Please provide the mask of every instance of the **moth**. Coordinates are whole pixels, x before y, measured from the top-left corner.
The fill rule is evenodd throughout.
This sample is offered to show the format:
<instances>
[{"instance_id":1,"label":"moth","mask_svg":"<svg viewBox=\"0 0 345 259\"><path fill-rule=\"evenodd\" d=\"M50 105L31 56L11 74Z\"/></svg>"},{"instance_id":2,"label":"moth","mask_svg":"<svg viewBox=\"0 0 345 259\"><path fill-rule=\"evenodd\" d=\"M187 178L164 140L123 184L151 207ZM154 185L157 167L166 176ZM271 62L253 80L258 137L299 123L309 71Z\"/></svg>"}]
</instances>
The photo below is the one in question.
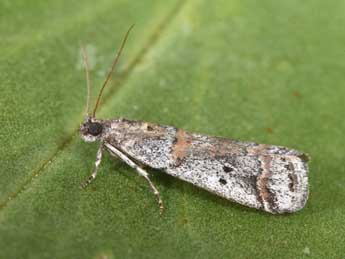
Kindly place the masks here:
<instances>
[{"instance_id":1,"label":"moth","mask_svg":"<svg viewBox=\"0 0 345 259\"><path fill-rule=\"evenodd\" d=\"M100 90L92 115L89 111L90 95L91 88L89 72L89 64L86 51L82 46L83 57L85 65L88 94L86 108L86 117L80 128L80 133L83 140L87 142L93 142L98 141L100 144L98 149L94 168L91 174L80 187L85 188L95 178L102 159L102 154L106 150L113 156L120 158L146 180L157 199L161 214L164 208L160 193L151 180L145 167L159 169L169 174L231 201L274 214L291 213L298 211L305 206L308 196L308 156L300 151L280 146L253 143L192 133L172 126L165 126L147 122L123 119L122 118L109 120L97 119L95 115L104 89L107 84L118 61L132 26L131 26L125 35L109 72Z\"/></svg>"}]
</instances>

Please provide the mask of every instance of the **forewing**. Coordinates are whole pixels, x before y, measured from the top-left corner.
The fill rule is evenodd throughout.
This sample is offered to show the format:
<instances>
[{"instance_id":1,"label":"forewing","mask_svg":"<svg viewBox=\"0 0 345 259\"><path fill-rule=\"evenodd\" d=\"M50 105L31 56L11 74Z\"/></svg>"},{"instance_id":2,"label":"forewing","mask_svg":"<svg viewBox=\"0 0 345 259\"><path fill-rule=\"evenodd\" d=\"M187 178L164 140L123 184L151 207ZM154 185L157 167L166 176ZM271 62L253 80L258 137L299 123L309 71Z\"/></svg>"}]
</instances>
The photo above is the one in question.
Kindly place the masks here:
<instances>
[{"instance_id":1,"label":"forewing","mask_svg":"<svg viewBox=\"0 0 345 259\"><path fill-rule=\"evenodd\" d=\"M112 122L112 131L106 141L120 149L133 159L152 168L161 169L169 174L212 192L227 199L235 201L241 204L274 213L294 212L304 207L308 196L308 174L307 156L298 151L284 147L237 141L218 137L213 137L197 134L189 133L181 129L138 121L121 120Z\"/></svg>"},{"instance_id":2,"label":"forewing","mask_svg":"<svg viewBox=\"0 0 345 259\"><path fill-rule=\"evenodd\" d=\"M172 161L166 171L167 173L214 193L227 199L235 201L246 206L264 210L271 213L277 213L294 212L304 207L308 196L308 181L307 174L308 170L306 157L303 153L283 147L256 144L247 142L233 141L228 139L192 134L180 130L177 133L177 140L172 149Z\"/></svg>"},{"instance_id":3,"label":"forewing","mask_svg":"<svg viewBox=\"0 0 345 259\"><path fill-rule=\"evenodd\" d=\"M169 126L163 126L151 123L140 121L134 121L123 119L111 122L111 131L109 135L105 140L105 141L119 149L133 159L147 166L157 169L163 169L168 168L171 160L171 149L176 136L176 128Z\"/></svg>"}]
</instances>

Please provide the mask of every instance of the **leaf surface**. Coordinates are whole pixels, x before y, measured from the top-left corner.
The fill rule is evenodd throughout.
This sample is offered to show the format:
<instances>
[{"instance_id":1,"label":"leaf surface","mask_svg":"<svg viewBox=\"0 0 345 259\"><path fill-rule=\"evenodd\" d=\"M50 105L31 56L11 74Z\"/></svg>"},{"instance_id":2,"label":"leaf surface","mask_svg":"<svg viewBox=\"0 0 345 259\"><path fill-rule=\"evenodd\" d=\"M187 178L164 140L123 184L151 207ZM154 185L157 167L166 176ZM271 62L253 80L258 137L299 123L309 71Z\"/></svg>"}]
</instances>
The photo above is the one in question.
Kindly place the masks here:
<instances>
[{"instance_id":1,"label":"leaf surface","mask_svg":"<svg viewBox=\"0 0 345 259\"><path fill-rule=\"evenodd\" d=\"M344 257L345 171L343 160L345 149L344 128L345 65L344 52L345 4L340 1L259 1L154 1L116 1L106 0L78 2L70 1L17 1L0 2L0 50L1 108L0 155L0 258L288 258L340 258ZM86 190L79 190L79 184L91 173L98 145L83 143L76 132L84 115L86 95L85 76L80 57L79 41L86 45L92 66L93 102L125 32L132 23L136 23L113 79L102 100L98 118L129 118L176 126L195 132L263 143L282 145L302 150L310 154L310 197L306 207L294 215L274 216L229 202L158 171L149 171L166 204L165 214L160 218L155 200L145 181L122 162L105 155L96 181Z\"/></svg>"}]
</instances>

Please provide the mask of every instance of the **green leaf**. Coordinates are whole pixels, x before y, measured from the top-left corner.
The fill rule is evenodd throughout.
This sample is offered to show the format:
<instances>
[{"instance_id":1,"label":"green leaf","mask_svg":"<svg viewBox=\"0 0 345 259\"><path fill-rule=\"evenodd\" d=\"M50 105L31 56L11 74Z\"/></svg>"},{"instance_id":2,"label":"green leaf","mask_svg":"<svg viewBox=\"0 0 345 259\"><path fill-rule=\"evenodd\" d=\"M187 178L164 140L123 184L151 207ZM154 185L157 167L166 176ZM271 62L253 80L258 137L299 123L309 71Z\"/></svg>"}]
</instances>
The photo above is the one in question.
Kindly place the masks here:
<instances>
[{"instance_id":1,"label":"green leaf","mask_svg":"<svg viewBox=\"0 0 345 259\"><path fill-rule=\"evenodd\" d=\"M345 253L345 202L344 131L345 61L344 56L345 30L345 4L340 1L232 1L160 1L156 0L134 1L42 1L6 0L0 2L0 91L1 126L0 137L0 258L343 258ZM96 181L86 190L79 190L79 184L91 173L98 145L80 141L77 130L84 115L86 95L85 76L81 65L79 41L87 46L92 66L93 102L125 32L132 23L136 23L112 82L102 100L98 118L123 117L177 126L194 132L292 147L310 153L310 197L306 207L294 215L275 216L229 202L158 171L149 170L166 204L165 215L159 216L156 202L146 182L122 162L105 155Z\"/></svg>"}]
</instances>

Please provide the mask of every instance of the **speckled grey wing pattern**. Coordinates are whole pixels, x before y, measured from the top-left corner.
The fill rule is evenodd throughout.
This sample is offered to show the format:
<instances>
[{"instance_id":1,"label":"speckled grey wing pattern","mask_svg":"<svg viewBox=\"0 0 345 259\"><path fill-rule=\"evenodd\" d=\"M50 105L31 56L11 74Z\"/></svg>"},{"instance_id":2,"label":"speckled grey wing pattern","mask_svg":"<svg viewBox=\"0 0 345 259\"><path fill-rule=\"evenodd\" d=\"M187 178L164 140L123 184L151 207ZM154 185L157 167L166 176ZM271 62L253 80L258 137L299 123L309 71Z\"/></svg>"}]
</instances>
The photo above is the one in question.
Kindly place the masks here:
<instances>
[{"instance_id":1,"label":"speckled grey wing pattern","mask_svg":"<svg viewBox=\"0 0 345 259\"><path fill-rule=\"evenodd\" d=\"M112 136L108 141L119 148L135 160L150 167L163 170L167 173L225 198L247 206L273 213L295 212L304 207L308 196L308 173L307 156L298 151L283 147L236 141L225 138L213 137L197 134L189 133L183 130L168 126L162 126L145 122L122 120L112 126L117 133L117 137Z\"/></svg>"},{"instance_id":2,"label":"speckled grey wing pattern","mask_svg":"<svg viewBox=\"0 0 345 259\"><path fill-rule=\"evenodd\" d=\"M165 171L170 174L223 197L237 202L246 206L264 210L271 213L275 213L294 212L304 207L308 194L308 180L307 175L308 169L305 155L298 151L276 146L237 141L221 138L188 133L182 130L177 130L177 134L176 142L172 150L172 162Z\"/></svg>"}]
</instances>

